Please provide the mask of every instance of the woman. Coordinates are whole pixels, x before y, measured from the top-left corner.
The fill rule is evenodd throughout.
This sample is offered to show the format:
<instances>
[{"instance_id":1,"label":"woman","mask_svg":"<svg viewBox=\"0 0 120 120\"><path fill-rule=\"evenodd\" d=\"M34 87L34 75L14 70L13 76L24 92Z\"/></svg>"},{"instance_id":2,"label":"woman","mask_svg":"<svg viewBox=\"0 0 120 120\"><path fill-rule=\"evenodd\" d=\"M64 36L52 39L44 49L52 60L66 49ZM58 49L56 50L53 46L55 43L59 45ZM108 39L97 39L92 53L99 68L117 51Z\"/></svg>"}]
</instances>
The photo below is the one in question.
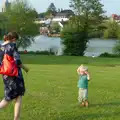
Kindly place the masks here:
<instances>
[{"instance_id":1,"label":"woman","mask_svg":"<svg viewBox=\"0 0 120 120\"><path fill-rule=\"evenodd\" d=\"M18 69L18 76L13 76L3 75L4 91L4 98L0 103L0 109L5 107L13 100L15 100L14 113L14 120L19 120L20 116L20 110L22 102L22 96L23 96L25 92L25 88L24 81L21 69L22 66L23 68L22 62L21 62L19 54L16 48L16 46L13 42L12 44L13 37L13 33L8 33L7 37L4 38L6 38L4 42L0 47L1 50L0 55L1 60L0 62L2 62L2 57L3 59L4 54L8 54L9 56L13 57L17 65ZM25 67L26 72L28 71ZM17 38L17 33L16 36Z\"/></svg>"}]
</instances>

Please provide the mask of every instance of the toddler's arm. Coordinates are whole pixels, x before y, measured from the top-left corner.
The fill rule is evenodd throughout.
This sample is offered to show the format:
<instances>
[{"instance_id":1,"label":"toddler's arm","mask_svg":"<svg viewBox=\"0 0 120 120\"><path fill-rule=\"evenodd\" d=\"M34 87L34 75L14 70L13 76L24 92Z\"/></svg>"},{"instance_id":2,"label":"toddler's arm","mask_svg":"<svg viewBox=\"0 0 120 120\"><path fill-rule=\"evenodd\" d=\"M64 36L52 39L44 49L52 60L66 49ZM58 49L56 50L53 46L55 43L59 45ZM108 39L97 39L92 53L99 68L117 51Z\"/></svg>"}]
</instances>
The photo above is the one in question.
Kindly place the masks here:
<instances>
[{"instance_id":1,"label":"toddler's arm","mask_svg":"<svg viewBox=\"0 0 120 120\"><path fill-rule=\"evenodd\" d=\"M80 67L78 67L77 72L79 76L80 74Z\"/></svg>"},{"instance_id":2,"label":"toddler's arm","mask_svg":"<svg viewBox=\"0 0 120 120\"><path fill-rule=\"evenodd\" d=\"M87 79L90 80L90 75L87 71Z\"/></svg>"},{"instance_id":3,"label":"toddler's arm","mask_svg":"<svg viewBox=\"0 0 120 120\"><path fill-rule=\"evenodd\" d=\"M88 71L86 71L85 74L87 75L87 79L90 80L90 75Z\"/></svg>"}]
</instances>

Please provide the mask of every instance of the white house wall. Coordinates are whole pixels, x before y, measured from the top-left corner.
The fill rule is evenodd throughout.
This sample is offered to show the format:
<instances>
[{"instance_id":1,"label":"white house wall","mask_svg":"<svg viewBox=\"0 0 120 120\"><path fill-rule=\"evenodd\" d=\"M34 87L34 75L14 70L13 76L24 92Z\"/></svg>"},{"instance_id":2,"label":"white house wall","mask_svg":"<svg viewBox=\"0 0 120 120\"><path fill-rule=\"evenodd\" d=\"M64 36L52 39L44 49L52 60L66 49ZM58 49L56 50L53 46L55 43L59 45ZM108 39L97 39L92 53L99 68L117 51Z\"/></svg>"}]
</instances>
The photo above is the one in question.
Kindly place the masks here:
<instances>
[{"instance_id":1,"label":"white house wall","mask_svg":"<svg viewBox=\"0 0 120 120\"><path fill-rule=\"evenodd\" d=\"M66 18L53 18L52 21L57 22L68 21L70 19Z\"/></svg>"}]
</instances>

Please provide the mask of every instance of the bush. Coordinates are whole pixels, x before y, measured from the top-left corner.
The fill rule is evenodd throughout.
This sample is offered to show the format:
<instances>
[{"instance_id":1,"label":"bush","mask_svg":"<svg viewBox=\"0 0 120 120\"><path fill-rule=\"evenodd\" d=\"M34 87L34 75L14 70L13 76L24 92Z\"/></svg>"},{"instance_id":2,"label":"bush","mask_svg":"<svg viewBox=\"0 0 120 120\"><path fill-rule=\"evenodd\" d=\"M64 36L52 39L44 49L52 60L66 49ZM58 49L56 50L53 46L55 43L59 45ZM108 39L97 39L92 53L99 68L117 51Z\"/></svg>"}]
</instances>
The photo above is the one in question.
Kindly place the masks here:
<instances>
[{"instance_id":1,"label":"bush","mask_svg":"<svg viewBox=\"0 0 120 120\"><path fill-rule=\"evenodd\" d=\"M24 50L26 51L21 51L18 53L23 54L29 54L42 55L55 55L55 53L51 51L28 51Z\"/></svg>"},{"instance_id":2,"label":"bush","mask_svg":"<svg viewBox=\"0 0 120 120\"><path fill-rule=\"evenodd\" d=\"M106 24L107 29L104 31L104 38L109 39L107 38L111 38L118 39L120 35L120 24L119 26L118 22L114 21L108 21Z\"/></svg>"}]
</instances>

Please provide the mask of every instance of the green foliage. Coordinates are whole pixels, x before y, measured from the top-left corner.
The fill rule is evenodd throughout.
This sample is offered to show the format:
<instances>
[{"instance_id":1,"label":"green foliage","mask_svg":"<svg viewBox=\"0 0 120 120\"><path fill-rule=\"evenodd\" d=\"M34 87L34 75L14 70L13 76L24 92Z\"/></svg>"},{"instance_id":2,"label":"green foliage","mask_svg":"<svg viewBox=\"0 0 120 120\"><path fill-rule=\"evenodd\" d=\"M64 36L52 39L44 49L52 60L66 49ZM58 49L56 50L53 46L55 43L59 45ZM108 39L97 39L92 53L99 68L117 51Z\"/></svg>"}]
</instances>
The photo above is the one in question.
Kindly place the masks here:
<instances>
[{"instance_id":1,"label":"green foliage","mask_svg":"<svg viewBox=\"0 0 120 120\"><path fill-rule=\"evenodd\" d=\"M113 50L115 54L120 55L120 41L118 41L113 49Z\"/></svg>"},{"instance_id":2,"label":"green foliage","mask_svg":"<svg viewBox=\"0 0 120 120\"><path fill-rule=\"evenodd\" d=\"M85 48L86 50L87 37L87 33L81 29L80 31L80 27L74 22L74 25L72 20L72 22L70 21L68 25L65 26L61 34L62 42L63 43L65 47L64 48L64 54L67 55L83 56L84 54Z\"/></svg>"},{"instance_id":3,"label":"green foliage","mask_svg":"<svg viewBox=\"0 0 120 120\"><path fill-rule=\"evenodd\" d=\"M84 30L88 32L89 31L97 30L99 26L102 22L103 18L103 12L104 14L103 7L103 6L100 2L100 0L71 0L70 5L74 10L74 12L75 12L78 17L79 15L80 22L82 25Z\"/></svg>"},{"instance_id":4,"label":"green foliage","mask_svg":"<svg viewBox=\"0 0 120 120\"><path fill-rule=\"evenodd\" d=\"M71 0L70 3L71 3L70 6L71 7L74 9L76 14L79 15L86 15L88 17L98 17L104 13L102 12L104 12L102 8L103 6L100 2L100 0Z\"/></svg>"},{"instance_id":5,"label":"green foliage","mask_svg":"<svg viewBox=\"0 0 120 120\"><path fill-rule=\"evenodd\" d=\"M4 14L1 12L0 15L0 37L2 37L5 33L6 35L6 26L7 28L6 24L7 20Z\"/></svg>"},{"instance_id":6,"label":"green foliage","mask_svg":"<svg viewBox=\"0 0 120 120\"><path fill-rule=\"evenodd\" d=\"M60 27L57 22L52 22L49 29L50 31L50 33L60 33Z\"/></svg>"},{"instance_id":7,"label":"green foliage","mask_svg":"<svg viewBox=\"0 0 120 120\"><path fill-rule=\"evenodd\" d=\"M56 8L54 4L55 3L51 3L48 8L45 14L46 18L51 18L55 15L57 11L56 12Z\"/></svg>"},{"instance_id":8,"label":"green foliage","mask_svg":"<svg viewBox=\"0 0 120 120\"><path fill-rule=\"evenodd\" d=\"M64 27L62 34L63 43L65 46L65 48L64 53L68 55L84 55L84 52L87 46L88 39L91 37L93 32L96 31L97 34L99 30L99 25L100 25L103 19L102 15L104 11L103 10L102 8L103 6L100 2L99 0L71 0L70 5L74 10L74 11L76 14L76 16L72 17L70 21L67 26Z\"/></svg>"},{"instance_id":9,"label":"green foliage","mask_svg":"<svg viewBox=\"0 0 120 120\"><path fill-rule=\"evenodd\" d=\"M54 4L55 3L51 3L48 8L47 11L54 13L56 13L56 8Z\"/></svg>"},{"instance_id":10,"label":"green foliage","mask_svg":"<svg viewBox=\"0 0 120 120\"><path fill-rule=\"evenodd\" d=\"M29 46L31 43L32 40L33 42L34 36L36 36L38 33L38 29L39 31L37 24L34 23L34 21L37 16L37 12L32 8L28 5L27 1L23 0L18 0L20 1L15 1L11 3L11 8L4 13L7 19L7 29L8 33L10 31L16 31L18 34L19 32L20 38L18 46L21 45L19 46L25 47Z\"/></svg>"},{"instance_id":11,"label":"green foliage","mask_svg":"<svg viewBox=\"0 0 120 120\"><path fill-rule=\"evenodd\" d=\"M46 12L45 12L38 14L38 17L41 18L45 18Z\"/></svg>"},{"instance_id":12,"label":"green foliage","mask_svg":"<svg viewBox=\"0 0 120 120\"><path fill-rule=\"evenodd\" d=\"M109 21L107 22L106 23L106 30L104 32L104 38L108 38L106 39L111 38L119 39L120 37L120 24L119 26L118 22L114 21Z\"/></svg>"},{"instance_id":13,"label":"green foliage","mask_svg":"<svg viewBox=\"0 0 120 120\"><path fill-rule=\"evenodd\" d=\"M120 54L111 54L106 52L99 55L101 56L98 57L107 57L110 58L108 57L112 58L116 57L120 57Z\"/></svg>"},{"instance_id":14,"label":"green foliage","mask_svg":"<svg viewBox=\"0 0 120 120\"><path fill-rule=\"evenodd\" d=\"M108 39L111 38L116 39L120 39L120 26L118 22L114 21L108 21L107 23L106 21L106 26L105 24L106 28L104 32L104 38ZM120 55L120 41L118 41L113 49L114 53L118 55Z\"/></svg>"}]
</instances>

